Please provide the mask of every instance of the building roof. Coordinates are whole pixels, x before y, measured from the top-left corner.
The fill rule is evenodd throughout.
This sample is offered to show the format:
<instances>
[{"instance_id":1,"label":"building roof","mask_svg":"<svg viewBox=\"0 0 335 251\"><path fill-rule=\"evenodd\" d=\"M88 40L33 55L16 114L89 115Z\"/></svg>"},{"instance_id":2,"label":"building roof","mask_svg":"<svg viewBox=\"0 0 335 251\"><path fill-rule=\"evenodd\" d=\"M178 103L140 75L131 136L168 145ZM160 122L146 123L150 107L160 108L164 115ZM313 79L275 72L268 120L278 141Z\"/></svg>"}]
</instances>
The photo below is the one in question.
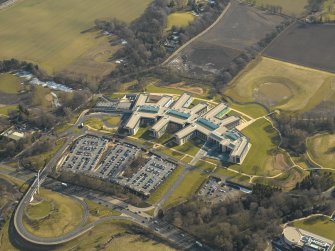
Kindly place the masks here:
<instances>
[{"instance_id":1,"label":"building roof","mask_svg":"<svg viewBox=\"0 0 335 251\"><path fill-rule=\"evenodd\" d=\"M223 103L221 103L219 104L203 116L207 119L214 119L216 115L222 111L223 110L227 108L227 105Z\"/></svg>"},{"instance_id":2,"label":"building roof","mask_svg":"<svg viewBox=\"0 0 335 251\"><path fill-rule=\"evenodd\" d=\"M154 131L158 132L159 131L166 125L170 122L170 121L169 117L162 117L158 122L154 124L154 125L151 129Z\"/></svg>"},{"instance_id":3,"label":"building roof","mask_svg":"<svg viewBox=\"0 0 335 251\"><path fill-rule=\"evenodd\" d=\"M238 144L236 144L231 154L233 156L241 156L244 151L248 146L249 142L247 138L246 137L242 137L239 141Z\"/></svg>"},{"instance_id":4,"label":"building roof","mask_svg":"<svg viewBox=\"0 0 335 251\"><path fill-rule=\"evenodd\" d=\"M191 114L184 112L173 109L169 109L166 113L172 116L173 116L177 117L181 119L185 119L185 120L189 118L191 115Z\"/></svg>"},{"instance_id":5,"label":"building roof","mask_svg":"<svg viewBox=\"0 0 335 251\"><path fill-rule=\"evenodd\" d=\"M196 129L197 131L197 126L195 124L191 124L177 132L174 136L180 139L181 139L189 135L195 131Z\"/></svg>"},{"instance_id":6,"label":"building roof","mask_svg":"<svg viewBox=\"0 0 335 251\"><path fill-rule=\"evenodd\" d=\"M192 114L196 114L203 110L204 109L208 108L207 107L207 104L201 103L198 104L194 106L194 107L190 109L190 111Z\"/></svg>"},{"instance_id":7,"label":"building roof","mask_svg":"<svg viewBox=\"0 0 335 251\"><path fill-rule=\"evenodd\" d=\"M157 112L161 109L160 108L159 106L149 105L141 105L138 110L140 112L155 113L159 113Z\"/></svg>"},{"instance_id":8,"label":"building roof","mask_svg":"<svg viewBox=\"0 0 335 251\"><path fill-rule=\"evenodd\" d=\"M148 96L147 94L142 94L142 93L138 95L137 98L137 99L134 106L135 110L138 106L144 105L146 103Z\"/></svg>"},{"instance_id":9,"label":"building roof","mask_svg":"<svg viewBox=\"0 0 335 251\"><path fill-rule=\"evenodd\" d=\"M181 96L180 96L178 100L173 104L172 108L175 109L179 109L184 107L185 105L189 100L190 99L192 99L192 96L190 94L186 93L185 93Z\"/></svg>"},{"instance_id":10,"label":"building roof","mask_svg":"<svg viewBox=\"0 0 335 251\"><path fill-rule=\"evenodd\" d=\"M233 124L240 121L241 119L239 117L235 116L228 116L228 117L222 120L221 125L224 126L228 127L231 124Z\"/></svg>"},{"instance_id":11,"label":"building roof","mask_svg":"<svg viewBox=\"0 0 335 251\"><path fill-rule=\"evenodd\" d=\"M213 131L218 128L219 128L219 125L216 124L206 119L199 117L201 118L198 118L196 122L200 125L205 127L210 130Z\"/></svg>"},{"instance_id":12,"label":"building roof","mask_svg":"<svg viewBox=\"0 0 335 251\"><path fill-rule=\"evenodd\" d=\"M172 97L170 96L165 96L167 95L161 97L161 98L157 103L157 105L166 107L168 106L170 101L172 101Z\"/></svg>"}]
</instances>

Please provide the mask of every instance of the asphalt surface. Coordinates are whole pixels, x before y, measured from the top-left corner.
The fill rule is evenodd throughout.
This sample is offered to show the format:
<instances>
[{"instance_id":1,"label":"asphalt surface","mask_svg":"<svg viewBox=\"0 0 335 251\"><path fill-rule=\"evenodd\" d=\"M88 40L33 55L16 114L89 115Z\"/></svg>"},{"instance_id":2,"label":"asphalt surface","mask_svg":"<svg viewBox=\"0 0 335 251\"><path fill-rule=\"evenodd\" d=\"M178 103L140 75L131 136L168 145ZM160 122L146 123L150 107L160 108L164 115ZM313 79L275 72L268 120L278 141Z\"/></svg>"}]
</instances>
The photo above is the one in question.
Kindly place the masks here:
<instances>
[{"instance_id":1,"label":"asphalt surface","mask_svg":"<svg viewBox=\"0 0 335 251\"><path fill-rule=\"evenodd\" d=\"M138 224L145 228L155 232L159 236L173 243L182 249L195 249L199 248L196 244L196 239L187 233L164 221L152 218L146 214L140 211L135 211L136 207L120 201L115 201L112 197L92 191L86 188L80 188L91 192L80 195L75 192L79 190L75 186L71 186L69 191L64 190L59 192L82 199L86 198L101 204L112 209L120 212L122 216L112 216L104 218L90 224L86 224L88 213L87 206L81 202L84 209L84 214L83 221L72 231L60 237L44 238L35 236L26 230L23 224L23 220L24 210L31 200L37 189L37 179L35 179L26 193L23 197L18 205L14 215L14 226L19 235L27 241L34 244L49 246L61 244L70 241L92 229L97 225L110 220L119 219L126 219ZM84 111L79 117L74 126L60 135L62 137L67 135L67 141L53 157L40 173L40 185L47 179L47 176L57 164L63 154L76 138L86 134L107 137L102 133L89 131L85 128L81 129L81 133L74 133L72 129L84 122L87 111ZM181 161L177 161L166 155L130 140L119 138L118 141L128 143L151 152L167 160L171 160L186 167L183 173L171 187L163 197L160 206L167 199L178 186L185 176L193 167ZM201 250L209 250L209 248L201 247Z\"/></svg>"}]
</instances>

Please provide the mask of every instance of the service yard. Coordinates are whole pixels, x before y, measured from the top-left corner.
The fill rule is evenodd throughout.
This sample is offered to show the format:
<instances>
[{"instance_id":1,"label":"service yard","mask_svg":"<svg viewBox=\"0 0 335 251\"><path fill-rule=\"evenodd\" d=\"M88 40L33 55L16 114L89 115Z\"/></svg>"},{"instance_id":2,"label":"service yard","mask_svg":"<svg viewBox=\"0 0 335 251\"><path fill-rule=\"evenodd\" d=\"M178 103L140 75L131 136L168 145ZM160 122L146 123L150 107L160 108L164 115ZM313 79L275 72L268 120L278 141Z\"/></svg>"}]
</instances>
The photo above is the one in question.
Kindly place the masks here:
<instances>
[{"instance_id":1,"label":"service yard","mask_svg":"<svg viewBox=\"0 0 335 251\"><path fill-rule=\"evenodd\" d=\"M335 72L335 60L334 62L335 46L334 40L335 34L335 25L330 24L326 25L322 24L308 24L300 22L297 22L279 36L265 51L263 55L292 63L301 65L326 71Z\"/></svg>"},{"instance_id":2,"label":"service yard","mask_svg":"<svg viewBox=\"0 0 335 251\"><path fill-rule=\"evenodd\" d=\"M181 52L178 58L170 62L170 66L196 74L199 71L216 73L223 68L227 68L230 64L232 60L239 56L246 49L254 45L274 29L276 25L280 24L284 19L283 17L275 15L271 15L265 12L249 6L233 1L225 16L210 30L191 44ZM186 58L186 62L180 59L182 58Z\"/></svg>"}]
</instances>

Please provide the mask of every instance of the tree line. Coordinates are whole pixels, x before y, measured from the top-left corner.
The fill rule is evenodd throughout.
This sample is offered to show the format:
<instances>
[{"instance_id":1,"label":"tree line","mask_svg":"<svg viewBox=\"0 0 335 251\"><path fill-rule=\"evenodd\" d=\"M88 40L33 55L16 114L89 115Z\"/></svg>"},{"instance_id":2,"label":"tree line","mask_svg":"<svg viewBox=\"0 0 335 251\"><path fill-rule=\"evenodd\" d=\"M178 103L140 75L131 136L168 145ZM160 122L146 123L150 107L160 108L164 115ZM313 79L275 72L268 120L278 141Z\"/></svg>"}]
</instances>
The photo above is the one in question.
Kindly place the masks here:
<instances>
[{"instance_id":1,"label":"tree line","mask_svg":"<svg viewBox=\"0 0 335 251\"><path fill-rule=\"evenodd\" d=\"M112 88L115 83L114 78L138 72L149 67L159 65L167 56L170 52L164 47L163 43L168 35L165 31L167 20L167 16L171 13L176 10L175 5L171 5L171 0L158 0L152 2L141 17L129 25L120 21L115 19L109 20L96 20L95 23L98 28L104 31L114 34L127 41L126 45L114 54L114 59L124 59L125 63L118 66L104 82L104 85ZM219 16L223 9L229 1L227 0L222 0L213 5L206 5L201 16L200 16L188 26L184 28L179 28L173 27L173 31L178 32L180 39L180 45L184 43L199 33L211 24ZM192 4L193 0L187 3Z\"/></svg>"},{"instance_id":2,"label":"tree line","mask_svg":"<svg viewBox=\"0 0 335 251\"><path fill-rule=\"evenodd\" d=\"M309 186L304 184L322 182L324 178L316 179L309 177L307 182L303 182L301 186L290 193L283 192L276 188L270 187L263 185L255 185L252 194L244 196L239 200L224 202L213 205L209 205L195 197L185 203L167 211L164 216L166 220L198 237L202 242L206 243L215 250L237 251L256 250L265 250L269 241L281 234L282 230L280 224L315 213L323 213L330 214L335 208L335 204L334 199L326 199L319 195L319 191L316 191L313 186Z\"/></svg>"}]
</instances>

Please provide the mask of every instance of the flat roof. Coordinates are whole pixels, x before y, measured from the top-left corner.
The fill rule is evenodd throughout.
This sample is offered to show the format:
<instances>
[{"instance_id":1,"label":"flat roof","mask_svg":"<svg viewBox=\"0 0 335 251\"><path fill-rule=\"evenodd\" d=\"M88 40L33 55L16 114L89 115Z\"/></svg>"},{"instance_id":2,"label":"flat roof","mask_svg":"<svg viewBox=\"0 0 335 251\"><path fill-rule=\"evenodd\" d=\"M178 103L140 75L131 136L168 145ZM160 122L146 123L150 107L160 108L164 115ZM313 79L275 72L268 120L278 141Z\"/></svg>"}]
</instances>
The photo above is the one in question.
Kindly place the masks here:
<instances>
[{"instance_id":1,"label":"flat roof","mask_svg":"<svg viewBox=\"0 0 335 251\"><path fill-rule=\"evenodd\" d=\"M240 118L236 116L230 116L222 120L221 124L222 126L226 126L230 124L234 123L241 120L240 119Z\"/></svg>"},{"instance_id":2,"label":"flat roof","mask_svg":"<svg viewBox=\"0 0 335 251\"><path fill-rule=\"evenodd\" d=\"M192 98L192 96L190 94L186 93L183 94L183 95L179 97L179 98L172 107L174 109L178 109L183 108L188 101L188 100Z\"/></svg>"},{"instance_id":3,"label":"flat roof","mask_svg":"<svg viewBox=\"0 0 335 251\"><path fill-rule=\"evenodd\" d=\"M177 132L175 135L176 137L180 139L185 137L192 133L196 130L197 130L197 126L195 125L193 125L191 124Z\"/></svg>"},{"instance_id":4,"label":"flat roof","mask_svg":"<svg viewBox=\"0 0 335 251\"><path fill-rule=\"evenodd\" d=\"M202 126L206 127L208 129L213 131L217 129L218 127L219 129L219 125L216 124L208 120L201 117L199 118L198 118L196 122Z\"/></svg>"},{"instance_id":5,"label":"flat roof","mask_svg":"<svg viewBox=\"0 0 335 251\"><path fill-rule=\"evenodd\" d=\"M185 120L189 118L191 115L191 114L184 112L173 109L169 109L166 113L172 116L179 117L177 118L185 119Z\"/></svg>"},{"instance_id":6,"label":"flat roof","mask_svg":"<svg viewBox=\"0 0 335 251\"><path fill-rule=\"evenodd\" d=\"M227 105L223 103L218 104L216 107L215 107L209 111L209 112L204 115L205 118L210 119L215 118L215 116L223 110L227 108Z\"/></svg>"},{"instance_id":7,"label":"flat roof","mask_svg":"<svg viewBox=\"0 0 335 251\"><path fill-rule=\"evenodd\" d=\"M241 156L246 147L248 147L248 143L249 143L248 139L246 137L242 137L241 140L238 145L235 145L235 147L231 154L233 156Z\"/></svg>"},{"instance_id":8,"label":"flat roof","mask_svg":"<svg viewBox=\"0 0 335 251\"><path fill-rule=\"evenodd\" d=\"M200 103L196 105L190 110L192 114L196 114L206 108L207 108L207 104Z\"/></svg>"},{"instance_id":9,"label":"flat roof","mask_svg":"<svg viewBox=\"0 0 335 251\"><path fill-rule=\"evenodd\" d=\"M172 98L171 96L167 96L165 95L161 97L161 98L157 103L157 105L162 106L166 106L171 100L172 102Z\"/></svg>"},{"instance_id":10,"label":"flat roof","mask_svg":"<svg viewBox=\"0 0 335 251\"><path fill-rule=\"evenodd\" d=\"M148 95L146 94L142 94L142 93L138 95L137 98L137 99L135 103L134 108L136 108L141 105L144 105L145 104L148 97Z\"/></svg>"},{"instance_id":11,"label":"flat roof","mask_svg":"<svg viewBox=\"0 0 335 251\"><path fill-rule=\"evenodd\" d=\"M155 113L159 113L157 112L161 109L160 108L159 106L149 105L142 105L140 106L138 111L142 112Z\"/></svg>"},{"instance_id":12,"label":"flat roof","mask_svg":"<svg viewBox=\"0 0 335 251\"><path fill-rule=\"evenodd\" d=\"M168 124L170 120L169 119L168 117L163 117L156 123L155 123L151 129L154 131L158 132L159 131L167 124Z\"/></svg>"}]
</instances>

